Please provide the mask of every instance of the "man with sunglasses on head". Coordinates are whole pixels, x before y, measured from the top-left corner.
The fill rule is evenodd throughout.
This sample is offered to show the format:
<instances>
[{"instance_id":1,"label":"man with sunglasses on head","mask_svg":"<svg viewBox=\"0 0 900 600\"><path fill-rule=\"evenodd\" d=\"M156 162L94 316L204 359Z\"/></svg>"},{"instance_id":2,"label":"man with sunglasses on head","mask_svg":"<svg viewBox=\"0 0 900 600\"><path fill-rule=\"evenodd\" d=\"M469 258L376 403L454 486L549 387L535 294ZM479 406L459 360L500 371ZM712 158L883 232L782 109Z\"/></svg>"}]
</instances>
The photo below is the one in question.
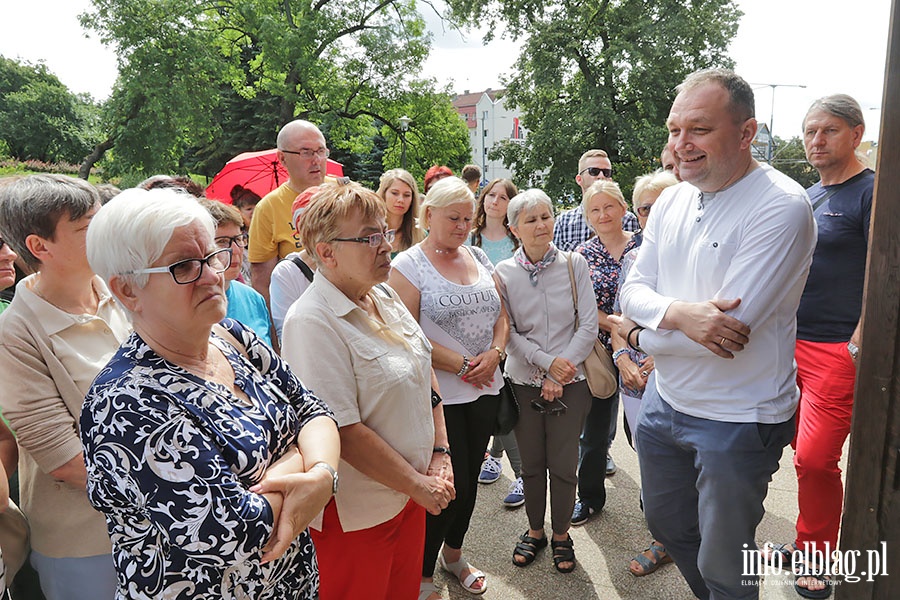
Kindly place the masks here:
<instances>
[{"instance_id":1,"label":"man with sunglasses on head","mask_svg":"<svg viewBox=\"0 0 900 600\"><path fill-rule=\"evenodd\" d=\"M554 243L559 250L571 251L579 244L587 240L594 235L584 216L580 201L577 206L560 214L557 219L554 229ZM583 193L597 180L612 178L612 167L611 162L606 151L599 149L592 149L585 152L580 158L578 164L578 171L574 179ZM637 219L631 212L627 212L623 218L623 231L637 231L639 227Z\"/></svg>"},{"instance_id":2,"label":"man with sunglasses on head","mask_svg":"<svg viewBox=\"0 0 900 600\"><path fill-rule=\"evenodd\" d=\"M249 233L250 238L248 254L251 265L251 284L269 303L269 287L272 271L279 260L288 254L299 250L301 246L292 223L292 203L300 193L310 187L323 184L326 175L327 159L330 153L323 135L316 125L306 120L294 120L282 127L277 136L277 157L289 174L289 180L266 195L257 205L252 218Z\"/></svg>"}]
</instances>

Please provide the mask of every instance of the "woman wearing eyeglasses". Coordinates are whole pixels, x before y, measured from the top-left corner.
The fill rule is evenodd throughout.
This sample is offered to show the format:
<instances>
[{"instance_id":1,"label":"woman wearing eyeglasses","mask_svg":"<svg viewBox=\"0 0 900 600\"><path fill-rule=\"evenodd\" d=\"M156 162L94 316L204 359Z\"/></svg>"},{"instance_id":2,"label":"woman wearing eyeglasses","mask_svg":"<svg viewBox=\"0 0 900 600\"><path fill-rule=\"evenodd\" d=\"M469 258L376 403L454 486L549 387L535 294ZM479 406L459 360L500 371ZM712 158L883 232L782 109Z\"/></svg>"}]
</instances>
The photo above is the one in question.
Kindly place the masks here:
<instances>
[{"instance_id":1,"label":"woman wearing eyeglasses","mask_svg":"<svg viewBox=\"0 0 900 600\"><path fill-rule=\"evenodd\" d=\"M487 589L486 575L466 561L461 550L476 500L477 480L486 445L495 425L503 380L498 366L505 353L508 330L507 318L492 276L493 266L482 249L464 245L469 235L475 208L474 196L465 182L456 177L445 177L430 187L423 203L421 220L430 235L419 244L400 254L395 261L390 281L434 346L432 362L442 394L457 495L456 500L441 514L427 519L421 600L439 598L433 583L433 573L438 556L442 568L454 574L463 588L478 595Z\"/></svg>"},{"instance_id":2,"label":"woman wearing eyeglasses","mask_svg":"<svg viewBox=\"0 0 900 600\"><path fill-rule=\"evenodd\" d=\"M265 342L271 346L269 313L264 298L251 287L237 280L242 268L241 260L248 241L248 235L242 231L242 214L234 207L217 201L201 200L201 205L208 210L216 223L215 242L217 247L232 250L231 264L224 273L227 308L226 317L237 320L248 327Z\"/></svg>"},{"instance_id":3,"label":"woman wearing eyeglasses","mask_svg":"<svg viewBox=\"0 0 900 600\"><path fill-rule=\"evenodd\" d=\"M312 284L288 311L283 330L283 356L334 411L338 421L342 448L340 467L341 491L311 526L319 561L322 600L361 598L384 600L415 598L419 588L425 532L425 511L436 515L448 505L454 492L448 445L440 399L432 394L431 345L396 293L384 285L391 267L389 255L395 232L388 229L383 201L373 192L353 183L339 186L326 185L312 199L300 223L300 238L318 265Z\"/></svg>"},{"instance_id":4,"label":"woman wearing eyeglasses","mask_svg":"<svg viewBox=\"0 0 900 600\"><path fill-rule=\"evenodd\" d=\"M310 599L319 597L314 548L305 527L330 499L336 488L339 444L336 427L327 407L302 385L278 356L249 329L225 316L224 272L230 267L233 248L216 247L214 220L202 205L167 190L127 190L103 207L93 219L86 238L90 263L133 317L134 331L93 382L80 418L90 502L106 516L118 580L116 598L220 599L225 598Z\"/></svg>"},{"instance_id":5,"label":"woman wearing eyeglasses","mask_svg":"<svg viewBox=\"0 0 900 600\"><path fill-rule=\"evenodd\" d=\"M510 330L506 374L512 380L520 408L520 418L515 430L521 456L528 530L520 537L513 553L513 565L527 567L549 543L544 528L548 475L550 482L552 534L550 540L555 568L564 574L573 571L576 565L573 543L568 533L575 502L580 433L591 406L591 396L580 365L592 349L597 329L597 314L588 267L583 257L573 252L559 252L553 243L554 220L552 202L542 190L529 189L511 199L507 211L510 228L522 244L513 257L498 263L495 274L504 302L509 312ZM573 279L578 298L577 317L572 291Z\"/></svg>"}]
</instances>

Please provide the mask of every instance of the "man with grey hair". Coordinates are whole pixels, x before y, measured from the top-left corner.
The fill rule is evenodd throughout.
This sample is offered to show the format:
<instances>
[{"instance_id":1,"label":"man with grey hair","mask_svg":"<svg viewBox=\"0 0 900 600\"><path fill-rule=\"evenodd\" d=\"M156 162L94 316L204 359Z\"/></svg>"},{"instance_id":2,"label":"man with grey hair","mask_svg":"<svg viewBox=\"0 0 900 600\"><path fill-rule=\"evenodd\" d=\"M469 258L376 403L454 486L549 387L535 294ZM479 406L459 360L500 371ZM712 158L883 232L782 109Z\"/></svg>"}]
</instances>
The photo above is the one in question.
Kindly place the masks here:
<instances>
[{"instance_id":1,"label":"man with grey hair","mask_svg":"<svg viewBox=\"0 0 900 600\"><path fill-rule=\"evenodd\" d=\"M807 159L819 173L821 180L807 190L818 227L818 241L798 311L796 357L801 395L798 413L794 462L798 478L798 514L795 543L778 547L786 556L797 550L812 557L819 553L826 558L836 548L842 508L843 490L838 464L850 429L857 361L860 345L860 322L874 181L874 173L855 155L865 129L861 107L851 96L839 94L815 100L804 118L803 135ZM797 592L806 597L823 598L831 593L828 577L811 573L796 580Z\"/></svg>"},{"instance_id":2,"label":"man with grey hair","mask_svg":"<svg viewBox=\"0 0 900 600\"><path fill-rule=\"evenodd\" d=\"M326 175L327 159L330 153L323 135L316 125L306 120L294 120L282 127L277 136L277 157L288 172L289 180L262 198L254 211L249 232L248 256L251 266L251 286L262 294L269 306L269 287L272 271L277 262L291 252L299 251L301 246L292 223L292 203L300 193L310 187L323 184Z\"/></svg>"},{"instance_id":3,"label":"man with grey hair","mask_svg":"<svg viewBox=\"0 0 900 600\"><path fill-rule=\"evenodd\" d=\"M752 88L731 71L712 69L691 74L679 87L668 118L669 144L683 182L664 191L654 206L639 255L619 294L623 316L618 330L632 348L654 356L656 365L644 394L635 437L641 471L644 509L651 532L667 549L698 599L758 599L757 570L746 572L745 552L756 550L755 531L764 513L763 502L784 448L793 439L795 411L799 397L793 356L796 313L815 245L816 227L807 195L796 182L751 157L751 143L757 130Z\"/></svg>"}]
</instances>

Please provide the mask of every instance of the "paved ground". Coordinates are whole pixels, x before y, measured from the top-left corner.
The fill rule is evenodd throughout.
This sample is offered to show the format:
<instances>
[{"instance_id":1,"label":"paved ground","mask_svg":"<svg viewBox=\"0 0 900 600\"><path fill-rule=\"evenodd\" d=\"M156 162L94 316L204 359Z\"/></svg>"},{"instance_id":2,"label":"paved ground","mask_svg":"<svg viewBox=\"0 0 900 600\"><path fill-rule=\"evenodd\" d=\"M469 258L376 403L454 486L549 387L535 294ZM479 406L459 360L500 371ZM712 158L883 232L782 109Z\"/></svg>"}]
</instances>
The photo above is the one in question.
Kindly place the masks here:
<instances>
[{"instance_id":1,"label":"paved ground","mask_svg":"<svg viewBox=\"0 0 900 600\"><path fill-rule=\"evenodd\" d=\"M517 536L528 528L523 508L511 510L502 506L501 499L506 493L513 474L504 458L504 475L495 485L479 485L479 495L469 534L463 550L468 560L488 574L488 587L483 599L536 599L555 598L571 600L686 600L694 598L674 564L666 565L654 574L640 578L632 576L627 568L629 560L650 541L638 504L640 478L636 455L628 445L624 435L618 435L611 452L619 468L615 475L607 479L608 498L605 510L584 526L571 529L578 561L577 571L567 575L557 573L553 567L549 548L541 552L537 560L526 569L511 565L511 555ZM766 503L767 513L758 530L757 541L789 542L793 539L797 510L796 479L792 463L792 451L788 448L773 479ZM766 600L797 599L792 578L786 573L779 577L770 577L763 583L761 597ZM438 567L435 580L445 599L470 600L474 598Z\"/></svg>"}]
</instances>

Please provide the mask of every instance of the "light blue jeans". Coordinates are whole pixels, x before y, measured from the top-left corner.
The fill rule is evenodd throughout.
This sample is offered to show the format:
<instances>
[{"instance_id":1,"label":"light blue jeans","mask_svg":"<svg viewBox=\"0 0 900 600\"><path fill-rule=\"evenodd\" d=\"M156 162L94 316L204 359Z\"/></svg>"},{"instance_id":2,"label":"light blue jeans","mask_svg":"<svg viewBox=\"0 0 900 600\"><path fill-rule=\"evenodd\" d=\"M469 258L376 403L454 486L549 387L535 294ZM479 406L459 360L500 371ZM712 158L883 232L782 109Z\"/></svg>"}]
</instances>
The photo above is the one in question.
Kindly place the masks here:
<instances>
[{"instance_id":1,"label":"light blue jeans","mask_svg":"<svg viewBox=\"0 0 900 600\"><path fill-rule=\"evenodd\" d=\"M47 600L111 600L115 597L116 585L116 574L111 554L79 558L56 558L48 557L32 550L30 557L31 563L39 575L41 588Z\"/></svg>"},{"instance_id":2,"label":"light blue jeans","mask_svg":"<svg viewBox=\"0 0 900 600\"><path fill-rule=\"evenodd\" d=\"M793 438L794 419L777 424L719 422L686 415L675 410L663 400L651 379L644 394L637 427L636 444L641 472L644 511L651 532L666 548L696 596L703 600L742 600L759 598L758 577L743 574L743 550L756 549L755 532L764 514L763 504L772 475L778 468L783 449Z\"/></svg>"}]
</instances>

